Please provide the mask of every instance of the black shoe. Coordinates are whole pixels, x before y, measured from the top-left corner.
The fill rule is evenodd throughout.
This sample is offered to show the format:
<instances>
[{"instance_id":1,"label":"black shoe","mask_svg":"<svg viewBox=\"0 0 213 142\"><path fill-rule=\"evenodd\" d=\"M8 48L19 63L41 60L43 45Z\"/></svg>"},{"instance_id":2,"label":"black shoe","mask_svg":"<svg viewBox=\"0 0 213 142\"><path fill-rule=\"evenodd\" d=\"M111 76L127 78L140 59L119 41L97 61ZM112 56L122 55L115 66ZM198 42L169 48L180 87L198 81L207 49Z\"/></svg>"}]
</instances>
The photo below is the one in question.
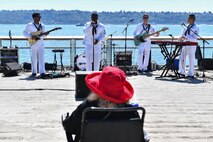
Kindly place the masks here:
<instances>
[{"instance_id":1,"label":"black shoe","mask_svg":"<svg viewBox=\"0 0 213 142\"><path fill-rule=\"evenodd\" d=\"M145 73L149 73L149 70L144 70Z\"/></svg>"},{"instance_id":2,"label":"black shoe","mask_svg":"<svg viewBox=\"0 0 213 142\"><path fill-rule=\"evenodd\" d=\"M140 73L144 72L143 71L139 69L137 71Z\"/></svg>"},{"instance_id":3,"label":"black shoe","mask_svg":"<svg viewBox=\"0 0 213 142\"><path fill-rule=\"evenodd\" d=\"M43 80L45 77L45 73L41 73L40 76Z\"/></svg>"},{"instance_id":4,"label":"black shoe","mask_svg":"<svg viewBox=\"0 0 213 142\"><path fill-rule=\"evenodd\" d=\"M184 78L187 77L183 74L179 73L180 77Z\"/></svg>"},{"instance_id":5,"label":"black shoe","mask_svg":"<svg viewBox=\"0 0 213 142\"><path fill-rule=\"evenodd\" d=\"M192 79L194 79L194 76L187 76L187 78Z\"/></svg>"},{"instance_id":6,"label":"black shoe","mask_svg":"<svg viewBox=\"0 0 213 142\"><path fill-rule=\"evenodd\" d=\"M32 73L30 77L36 78L34 77L36 77L36 73Z\"/></svg>"}]
</instances>

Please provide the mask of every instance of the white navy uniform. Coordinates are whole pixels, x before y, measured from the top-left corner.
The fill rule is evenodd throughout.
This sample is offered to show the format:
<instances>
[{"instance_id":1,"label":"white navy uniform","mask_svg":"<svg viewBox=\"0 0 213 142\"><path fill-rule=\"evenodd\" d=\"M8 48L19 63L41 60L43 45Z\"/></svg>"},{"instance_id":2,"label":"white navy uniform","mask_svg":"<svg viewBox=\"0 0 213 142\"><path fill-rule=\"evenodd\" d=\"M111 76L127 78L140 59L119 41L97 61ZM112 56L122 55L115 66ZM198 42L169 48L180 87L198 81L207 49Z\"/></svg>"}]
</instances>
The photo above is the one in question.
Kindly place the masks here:
<instances>
[{"instance_id":1,"label":"white navy uniform","mask_svg":"<svg viewBox=\"0 0 213 142\"><path fill-rule=\"evenodd\" d=\"M196 46L184 46L182 49L180 56L179 63L180 74L181 74L185 75L186 73L186 58L188 55L189 59L189 67L188 76L194 76L194 66L195 58ZM182 33L182 37L183 35L186 39L186 41L197 42L197 35L195 34L196 33L198 34L199 34L199 29L196 24L192 24L194 25L188 25L188 28L183 30ZM186 29L190 29L194 31L195 32L194 34L193 32L188 30Z\"/></svg>"},{"instance_id":2,"label":"white navy uniform","mask_svg":"<svg viewBox=\"0 0 213 142\"><path fill-rule=\"evenodd\" d=\"M150 54L151 46L151 42L150 37L145 38L146 42L142 43L139 45L138 54L138 70L142 70L146 71L148 66ZM134 32L134 37L136 37L138 35L146 33L151 34L155 32L154 28L150 25L149 24L147 25L143 25L145 24L141 23L139 24L138 24Z\"/></svg>"},{"instance_id":3,"label":"white navy uniform","mask_svg":"<svg viewBox=\"0 0 213 142\"><path fill-rule=\"evenodd\" d=\"M31 64L32 73L36 74L37 72L37 62L39 65L39 72L40 74L45 73L45 69L44 56L44 41L42 36L40 39L40 40L37 41L36 44L32 45L31 48L31 58L32 66ZM39 30L36 28L42 28L42 33L46 32L45 31L45 27L43 23L37 24L34 25L34 22L32 22L27 25L25 31L24 29L23 34L26 38L30 38L32 37L31 33L33 32L37 32Z\"/></svg>"},{"instance_id":4,"label":"white navy uniform","mask_svg":"<svg viewBox=\"0 0 213 142\"><path fill-rule=\"evenodd\" d=\"M87 22L84 27L83 31L85 34L84 40L83 41L84 46L85 44L86 58L86 71L92 71L93 53L93 39L92 28L91 22ZM96 34L95 32L94 37L95 41L97 38L98 42L94 47L94 71L99 71L101 58L101 46L103 39L104 41L105 35L105 28L103 24L99 22L95 25L96 29Z\"/></svg>"}]
</instances>

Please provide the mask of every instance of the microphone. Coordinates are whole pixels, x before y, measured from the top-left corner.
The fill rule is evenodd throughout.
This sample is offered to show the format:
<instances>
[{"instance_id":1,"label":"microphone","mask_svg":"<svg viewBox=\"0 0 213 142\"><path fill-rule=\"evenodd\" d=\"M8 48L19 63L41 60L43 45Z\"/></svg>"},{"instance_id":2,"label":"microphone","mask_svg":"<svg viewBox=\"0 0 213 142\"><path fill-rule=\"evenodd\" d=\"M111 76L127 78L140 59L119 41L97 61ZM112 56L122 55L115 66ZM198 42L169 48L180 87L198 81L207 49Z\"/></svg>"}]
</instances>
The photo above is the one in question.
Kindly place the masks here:
<instances>
[{"instance_id":1,"label":"microphone","mask_svg":"<svg viewBox=\"0 0 213 142\"><path fill-rule=\"evenodd\" d=\"M118 31L115 31L108 36L111 36L117 32Z\"/></svg>"},{"instance_id":2,"label":"microphone","mask_svg":"<svg viewBox=\"0 0 213 142\"><path fill-rule=\"evenodd\" d=\"M9 29L9 36L11 39L11 31Z\"/></svg>"},{"instance_id":3,"label":"microphone","mask_svg":"<svg viewBox=\"0 0 213 142\"><path fill-rule=\"evenodd\" d=\"M171 34L167 35L173 38L173 35Z\"/></svg>"},{"instance_id":4,"label":"microphone","mask_svg":"<svg viewBox=\"0 0 213 142\"><path fill-rule=\"evenodd\" d=\"M172 38L172 42L174 40L174 36L171 34L167 35L170 36Z\"/></svg>"},{"instance_id":5,"label":"microphone","mask_svg":"<svg viewBox=\"0 0 213 142\"><path fill-rule=\"evenodd\" d=\"M115 31L109 35L105 38L107 41L108 38L113 36L113 34L114 34L118 31Z\"/></svg>"},{"instance_id":6,"label":"microphone","mask_svg":"<svg viewBox=\"0 0 213 142\"><path fill-rule=\"evenodd\" d=\"M186 25L182 20L181 25L182 26L186 26Z\"/></svg>"},{"instance_id":7,"label":"microphone","mask_svg":"<svg viewBox=\"0 0 213 142\"><path fill-rule=\"evenodd\" d=\"M135 19L131 19L130 21L129 19L129 23L133 22L134 20Z\"/></svg>"}]
</instances>

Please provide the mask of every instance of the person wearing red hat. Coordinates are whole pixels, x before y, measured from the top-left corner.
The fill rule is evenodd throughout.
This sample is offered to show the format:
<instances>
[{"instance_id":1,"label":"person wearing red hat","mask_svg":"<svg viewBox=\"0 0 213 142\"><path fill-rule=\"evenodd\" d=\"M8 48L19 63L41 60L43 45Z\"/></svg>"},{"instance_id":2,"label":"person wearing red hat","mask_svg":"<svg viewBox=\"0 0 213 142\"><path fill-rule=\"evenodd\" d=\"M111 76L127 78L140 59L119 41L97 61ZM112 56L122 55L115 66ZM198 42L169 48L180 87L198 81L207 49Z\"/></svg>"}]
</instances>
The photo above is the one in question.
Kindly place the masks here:
<instances>
[{"instance_id":1,"label":"person wearing red hat","mask_svg":"<svg viewBox=\"0 0 213 142\"><path fill-rule=\"evenodd\" d=\"M76 135L74 142L78 142L80 139L80 132L81 120L82 114L85 109L89 107L115 108L126 107L133 107L130 103L129 105L129 100L133 97L134 91L134 90L130 83L126 80L126 76L124 72L118 68L112 66L108 66L104 68L102 72L95 72L88 75L85 77L86 84L91 91L92 93L88 96L87 100L80 104L74 112L64 120L63 121L63 125L68 136ZM129 114L125 114L124 118L128 118L139 117L139 113L127 113ZM149 137L145 131L144 133L145 142L146 141L148 142L150 138ZM70 137L68 138L69 142L71 142L74 140ZM93 116L96 117L98 116Z\"/></svg>"}]
</instances>

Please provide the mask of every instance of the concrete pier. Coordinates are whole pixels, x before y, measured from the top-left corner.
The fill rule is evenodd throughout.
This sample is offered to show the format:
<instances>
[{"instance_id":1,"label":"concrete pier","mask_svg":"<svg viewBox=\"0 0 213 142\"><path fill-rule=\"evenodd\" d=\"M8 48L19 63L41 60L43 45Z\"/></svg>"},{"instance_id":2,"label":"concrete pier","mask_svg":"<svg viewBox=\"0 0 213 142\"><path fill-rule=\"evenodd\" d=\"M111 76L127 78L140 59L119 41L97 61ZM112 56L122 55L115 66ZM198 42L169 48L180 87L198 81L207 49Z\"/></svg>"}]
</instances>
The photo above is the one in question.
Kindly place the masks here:
<instances>
[{"instance_id":1,"label":"concrete pier","mask_svg":"<svg viewBox=\"0 0 213 142\"><path fill-rule=\"evenodd\" d=\"M135 96L132 102L137 102L146 109L147 113L145 119L145 128L151 138L151 142L211 142L213 141L213 72L209 72L205 75L208 77L205 82L200 78L192 80L186 79L177 80L177 81L167 79L157 80L154 77L159 76L160 72L153 72L153 74L133 76L127 78L131 83L135 90ZM80 102L75 102L75 77L44 80L40 79L34 80L28 80L29 73L22 73L16 77L2 77L2 73L0 76L0 142L66 142L66 138L61 123L61 114L65 114L67 112L72 112Z\"/></svg>"}]
</instances>

